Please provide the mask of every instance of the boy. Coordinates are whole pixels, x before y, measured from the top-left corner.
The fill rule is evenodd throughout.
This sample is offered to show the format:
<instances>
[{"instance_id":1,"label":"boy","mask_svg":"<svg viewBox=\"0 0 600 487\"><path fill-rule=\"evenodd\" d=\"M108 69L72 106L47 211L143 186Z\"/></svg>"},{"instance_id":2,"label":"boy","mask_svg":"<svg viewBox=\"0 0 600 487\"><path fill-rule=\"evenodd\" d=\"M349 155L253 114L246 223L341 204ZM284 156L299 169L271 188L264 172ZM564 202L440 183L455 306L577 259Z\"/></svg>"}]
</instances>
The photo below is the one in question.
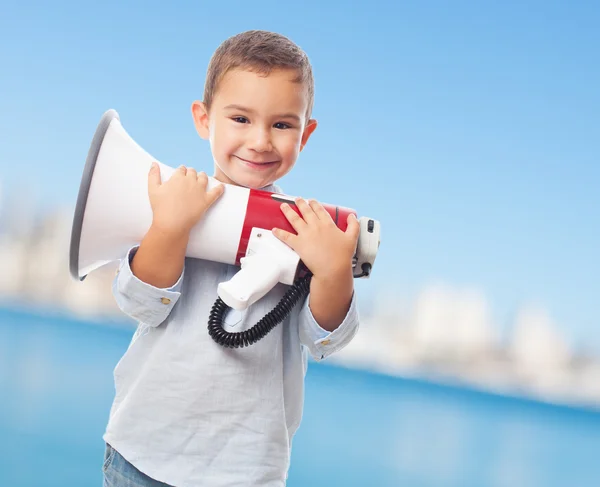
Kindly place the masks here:
<instances>
[{"instance_id":1,"label":"boy","mask_svg":"<svg viewBox=\"0 0 600 487\"><path fill-rule=\"evenodd\" d=\"M123 259L113 285L114 296L122 311L140 323L130 345L114 371L116 393L104 439L107 445L103 468L106 486L171 486L182 487L285 486L293 438L301 421L308 352L318 361L347 345L358 329L358 315L353 288L352 259L360 232L357 220L351 215L346 232L341 232L318 202L296 201L302 217L284 203L281 208L297 234L274 230L276 236L296 251L313 275L308 298L263 339L247 348L229 349L216 344L207 333L207 322L219 282L230 279L238 270L235 266L184 257L190 231L223 192L223 184L207 192L207 175L181 166L164 185L155 166L148 176L148 191L153 214L152 225L141 243ZM311 117L314 90L311 66L304 52L284 36L264 31L248 31L226 40L215 52L209 64L203 102L192 103L193 120L200 137L209 140L214 160L214 178L224 183L281 192L273 183L289 172L318 124ZM277 304L288 287L280 284L244 312L229 311L224 326L229 332L250 328Z\"/></svg>"}]
</instances>

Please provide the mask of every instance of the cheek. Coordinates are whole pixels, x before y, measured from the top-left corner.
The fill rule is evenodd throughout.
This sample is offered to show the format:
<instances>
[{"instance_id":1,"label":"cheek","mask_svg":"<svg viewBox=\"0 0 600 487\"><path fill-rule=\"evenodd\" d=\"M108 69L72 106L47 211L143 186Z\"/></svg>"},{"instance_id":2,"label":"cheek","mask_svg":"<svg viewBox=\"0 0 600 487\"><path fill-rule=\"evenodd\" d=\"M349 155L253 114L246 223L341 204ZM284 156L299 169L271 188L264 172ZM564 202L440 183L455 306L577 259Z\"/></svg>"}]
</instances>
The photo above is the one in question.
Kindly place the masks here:
<instances>
[{"instance_id":1,"label":"cheek","mask_svg":"<svg viewBox=\"0 0 600 487\"><path fill-rule=\"evenodd\" d=\"M216 127L216 130L211 132L211 142L214 152L222 156L234 152L237 148L236 138L234 134L222 128Z\"/></svg>"},{"instance_id":2,"label":"cheek","mask_svg":"<svg viewBox=\"0 0 600 487\"><path fill-rule=\"evenodd\" d=\"M286 157L294 157L299 151L301 143L300 137L294 137L288 137L284 140L282 144L281 151Z\"/></svg>"},{"instance_id":3,"label":"cheek","mask_svg":"<svg viewBox=\"0 0 600 487\"><path fill-rule=\"evenodd\" d=\"M216 122L212 119L210 119L209 122L209 140L210 143L213 148L219 138L218 135L218 126Z\"/></svg>"}]
</instances>

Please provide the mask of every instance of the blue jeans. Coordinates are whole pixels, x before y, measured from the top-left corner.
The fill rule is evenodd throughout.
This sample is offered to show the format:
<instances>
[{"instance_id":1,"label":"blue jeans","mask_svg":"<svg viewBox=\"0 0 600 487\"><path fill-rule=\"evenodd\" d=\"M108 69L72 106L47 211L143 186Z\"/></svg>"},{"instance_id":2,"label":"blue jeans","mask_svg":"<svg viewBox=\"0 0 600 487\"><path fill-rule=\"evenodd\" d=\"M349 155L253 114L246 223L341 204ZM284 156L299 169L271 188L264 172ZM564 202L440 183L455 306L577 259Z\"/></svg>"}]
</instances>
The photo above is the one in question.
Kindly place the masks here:
<instances>
[{"instance_id":1,"label":"blue jeans","mask_svg":"<svg viewBox=\"0 0 600 487\"><path fill-rule=\"evenodd\" d=\"M167 484L157 481L149 477L138 470L109 445L107 443L104 457L103 470L104 479L103 483L103 487L172 487Z\"/></svg>"}]
</instances>

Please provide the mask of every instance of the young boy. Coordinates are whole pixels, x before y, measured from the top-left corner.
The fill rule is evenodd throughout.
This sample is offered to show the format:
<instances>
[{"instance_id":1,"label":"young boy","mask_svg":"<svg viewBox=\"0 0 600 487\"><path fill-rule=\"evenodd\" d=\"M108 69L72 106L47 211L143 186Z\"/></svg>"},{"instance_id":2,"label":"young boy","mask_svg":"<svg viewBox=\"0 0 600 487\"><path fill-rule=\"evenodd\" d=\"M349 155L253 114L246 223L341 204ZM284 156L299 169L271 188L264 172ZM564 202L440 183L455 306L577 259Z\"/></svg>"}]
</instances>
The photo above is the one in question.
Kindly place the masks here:
<instances>
[{"instance_id":1,"label":"young boy","mask_svg":"<svg viewBox=\"0 0 600 487\"><path fill-rule=\"evenodd\" d=\"M181 166L168 181L161 183L159 170L153 166L147 179L153 222L142 242L123 259L113 286L114 296L122 311L140 323L130 345L114 371L116 393L104 439L107 445L103 468L106 486L171 486L182 487L285 486L293 438L302 418L307 353L319 361L344 347L356 333L359 322L353 285L352 260L359 234L358 221L350 216L346 233L341 231L318 202L296 201L302 217L284 203L281 208L297 234L274 230L276 236L295 250L313 275L309 296L263 339L247 348L229 349L216 344L207 333L208 315L217 296L217 284L233 277L239 267L184 257L190 231L223 192L223 184L207 191L207 175ZM214 160L214 178L224 183L281 192L273 183L289 172L318 124L311 117L314 90L311 66L303 51L284 36L264 31L248 31L226 40L215 52L209 64L203 102L192 103L193 120L200 137L209 140ZM251 327L278 304L288 287L280 284L244 312L229 311L223 327L230 332Z\"/></svg>"}]
</instances>

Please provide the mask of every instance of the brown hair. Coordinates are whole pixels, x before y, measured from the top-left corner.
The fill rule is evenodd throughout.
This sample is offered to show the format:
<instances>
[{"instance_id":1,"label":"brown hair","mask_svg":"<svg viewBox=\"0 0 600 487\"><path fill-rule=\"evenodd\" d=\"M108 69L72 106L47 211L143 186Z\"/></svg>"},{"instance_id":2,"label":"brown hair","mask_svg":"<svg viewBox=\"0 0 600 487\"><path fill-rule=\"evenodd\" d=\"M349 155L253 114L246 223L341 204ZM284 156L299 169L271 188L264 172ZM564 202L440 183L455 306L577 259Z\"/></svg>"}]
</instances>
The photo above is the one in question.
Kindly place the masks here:
<instances>
[{"instance_id":1,"label":"brown hair","mask_svg":"<svg viewBox=\"0 0 600 487\"><path fill-rule=\"evenodd\" d=\"M208 67L204 91L204 102L209 110L220 81L227 72L235 68L247 69L266 76L274 69L290 69L297 71L297 76L293 81L304 85L308 95L307 119L311 117L314 97L314 82L311 64L305 52L293 42L283 35L271 32L258 30L251 30L233 36L224 41L213 54Z\"/></svg>"}]
</instances>

